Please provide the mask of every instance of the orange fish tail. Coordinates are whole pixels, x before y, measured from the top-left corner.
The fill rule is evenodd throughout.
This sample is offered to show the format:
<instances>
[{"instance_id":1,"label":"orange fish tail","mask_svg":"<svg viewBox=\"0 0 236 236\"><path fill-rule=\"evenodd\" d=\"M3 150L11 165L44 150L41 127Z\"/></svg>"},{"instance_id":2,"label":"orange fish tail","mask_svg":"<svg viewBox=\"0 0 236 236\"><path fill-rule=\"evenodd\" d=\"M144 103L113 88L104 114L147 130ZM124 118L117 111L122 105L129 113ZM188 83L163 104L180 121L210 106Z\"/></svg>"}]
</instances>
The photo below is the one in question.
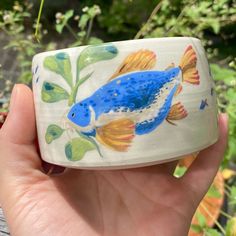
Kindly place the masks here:
<instances>
[{"instance_id":1,"label":"orange fish tail","mask_svg":"<svg viewBox=\"0 0 236 236\"><path fill-rule=\"evenodd\" d=\"M182 72L183 82L189 83L191 84L198 85L200 84L199 75L198 71L196 67L197 62L197 58L196 53L191 45L189 45L185 51L184 54L181 59L180 64L179 66Z\"/></svg>"},{"instance_id":2,"label":"orange fish tail","mask_svg":"<svg viewBox=\"0 0 236 236\"><path fill-rule=\"evenodd\" d=\"M135 136L135 126L134 122L129 119L125 118L122 118L111 122L101 127L97 128L97 131L96 138L99 142L107 147L116 151L123 152L127 151L131 144Z\"/></svg>"}]
</instances>

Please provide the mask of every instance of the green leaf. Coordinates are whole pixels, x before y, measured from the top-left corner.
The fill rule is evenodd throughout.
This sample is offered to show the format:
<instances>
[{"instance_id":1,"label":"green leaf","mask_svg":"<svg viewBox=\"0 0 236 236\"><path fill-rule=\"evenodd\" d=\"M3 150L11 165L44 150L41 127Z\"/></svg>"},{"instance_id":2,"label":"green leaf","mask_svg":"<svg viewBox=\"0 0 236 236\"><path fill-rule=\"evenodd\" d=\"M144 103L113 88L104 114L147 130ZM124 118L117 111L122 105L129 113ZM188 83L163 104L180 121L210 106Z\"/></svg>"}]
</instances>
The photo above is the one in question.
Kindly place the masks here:
<instances>
[{"instance_id":1,"label":"green leaf","mask_svg":"<svg viewBox=\"0 0 236 236\"><path fill-rule=\"evenodd\" d=\"M199 233L203 232L203 230L201 226L196 224L192 224L191 227L191 228L194 232Z\"/></svg>"},{"instance_id":2,"label":"green leaf","mask_svg":"<svg viewBox=\"0 0 236 236\"><path fill-rule=\"evenodd\" d=\"M96 37L90 37L88 44L91 45L98 45L103 43L103 40L100 39Z\"/></svg>"},{"instance_id":3,"label":"green leaf","mask_svg":"<svg viewBox=\"0 0 236 236\"><path fill-rule=\"evenodd\" d=\"M217 198L221 198L222 195L221 194L214 184L212 185L211 186L208 191L207 194L208 197Z\"/></svg>"},{"instance_id":4,"label":"green leaf","mask_svg":"<svg viewBox=\"0 0 236 236\"><path fill-rule=\"evenodd\" d=\"M220 80L224 80L224 82L228 85L232 85L233 81L235 81L236 77L236 71L235 71L231 69L223 68L216 64L211 64L210 66L213 78L215 78L213 79L217 81Z\"/></svg>"},{"instance_id":5,"label":"green leaf","mask_svg":"<svg viewBox=\"0 0 236 236\"><path fill-rule=\"evenodd\" d=\"M174 176L178 178L182 177L185 173L187 169L186 167L182 166L177 166L174 173Z\"/></svg>"},{"instance_id":6,"label":"green leaf","mask_svg":"<svg viewBox=\"0 0 236 236\"><path fill-rule=\"evenodd\" d=\"M64 14L64 18L68 21L74 14L74 10L69 10Z\"/></svg>"},{"instance_id":7,"label":"green leaf","mask_svg":"<svg viewBox=\"0 0 236 236\"><path fill-rule=\"evenodd\" d=\"M59 52L61 53L58 53L53 56L49 56L45 58L44 63L44 67L50 70L51 71L56 73L62 76L70 86L71 87L73 87L72 76L71 69L71 65L70 58L68 54L63 52Z\"/></svg>"},{"instance_id":8,"label":"green leaf","mask_svg":"<svg viewBox=\"0 0 236 236\"><path fill-rule=\"evenodd\" d=\"M229 202L231 205L236 204L236 187L234 186L231 187Z\"/></svg>"},{"instance_id":9,"label":"green leaf","mask_svg":"<svg viewBox=\"0 0 236 236\"><path fill-rule=\"evenodd\" d=\"M88 14L83 14L80 19L79 22L79 27L83 30L86 26L90 18Z\"/></svg>"},{"instance_id":10,"label":"green leaf","mask_svg":"<svg viewBox=\"0 0 236 236\"><path fill-rule=\"evenodd\" d=\"M218 34L220 30L220 23L221 22L216 21L212 22L211 26L215 34Z\"/></svg>"},{"instance_id":11,"label":"green leaf","mask_svg":"<svg viewBox=\"0 0 236 236\"><path fill-rule=\"evenodd\" d=\"M227 223L226 228L226 236L234 236L236 232L236 217L231 218Z\"/></svg>"},{"instance_id":12,"label":"green leaf","mask_svg":"<svg viewBox=\"0 0 236 236\"><path fill-rule=\"evenodd\" d=\"M57 24L56 23L56 28L57 32L61 34L65 26L71 17L73 16L74 12L73 10L70 10L66 12L63 16L62 22L61 22Z\"/></svg>"},{"instance_id":13,"label":"green leaf","mask_svg":"<svg viewBox=\"0 0 236 236\"><path fill-rule=\"evenodd\" d=\"M202 228L206 226L206 220L204 216L205 215L202 215L199 211L198 213L197 211L196 216L198 223Z\"/></svg>"},{"instance_id":14,"label":"green leaf","mask_svg":"<svg viewBox=\"0 0 236 236\"><path fill-rule=\"evenodd\" d=\"M65 89L54 83L52 83L45 81L43 84L41 92L41 95L42 101L49 103L57 102L61 100L64 100L69 98L69 95Z\"/></svg>"},{"instance_id":15,"label":"green leaf","mask_svg":"<svg viewBox=\"0 0 236 236\"><path fill-rule=\"evenodd\" d=\"M217 229L208 228L204 230L204 235L207 236L220 236L223 235L216 230Z\"/></svg>"},{"instance_id":16,"label":"green leaf","mask_svg":"<svg viewBox=\"0 0 236 236\"><path fill-rule=\"evenodd\" d=\"M66 25L61 24L57 24L55 28L56 28L56 30L60 35L62 33L63 29L65 26Z\"/></svg>"},{"instance_id":17,"label":"green leaf","mask_svg":"<svg viewBox=\"0 0 236 236\"><path fill-rule=\"evenodd\" d=\"M77 161L82 159L87 151L90 151L95 149L94 143L93 145L90 141L89 141L83 138L79 137L80 138L75 138L68 142L65 147L65 153L67 158L72 161Z\"/></svg>"},{"instance_id":18,"label":"green leaf","mask_svg":"<svg viewBox=\"0 0 236 236\"><path fill-rule=\"evenodd\" d=\"M64 130L60 127L54 124L50 125L49 125L46 132L45 137L46 142L49 144L56 139L57 139L63 134Z\"/></svg>"},{"instance_id":19,"label":"green leaf","mask_svg":"<svg viewBox=\"0 0 236 236\"><path fill-rule=\"evenodd\" d=\"M113 58L117 56L118 52L118 50L114 45L110 44L104 44L100 45L94 46L89 46L84 49L79 56L77 62L77 81L79 78L79 74L78 74L81 70L89 65L100 61L113 59Z\"/></svg>"}]
</instances>

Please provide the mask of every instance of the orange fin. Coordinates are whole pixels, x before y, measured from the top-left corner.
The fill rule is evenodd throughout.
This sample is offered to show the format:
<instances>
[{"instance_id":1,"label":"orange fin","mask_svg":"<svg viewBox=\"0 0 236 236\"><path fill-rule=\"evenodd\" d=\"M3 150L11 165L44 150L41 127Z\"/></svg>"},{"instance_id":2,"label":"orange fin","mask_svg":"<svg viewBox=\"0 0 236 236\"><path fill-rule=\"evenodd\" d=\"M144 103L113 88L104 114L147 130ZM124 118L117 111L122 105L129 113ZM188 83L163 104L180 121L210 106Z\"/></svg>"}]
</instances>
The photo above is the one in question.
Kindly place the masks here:
<instances>
[{"instance_id":1,"label":"orange fin","mask_svg":"<svg viewBox=\"0 0 236 236\"><path fill-rule=\"evenodd\" d=\"M118 151L123 152L127 151L135 135L135 126L134 122L129 119L125 118L121 118L123 119L116 120L109 123L101 127L97 128L97 131L96 138L99 142L108 147L114 150Z\"/></svg>"},{"instance_id":2,"label":"orange fin","mask_svg":"<svg viewBox=\"0 0 236 236\"><path fill-rule=\"evenodd\" d=\"M165 71L175 67L175 65L176 64L172 63L165 69Z\"/></svg>"},{"instance_id":3,"label":"orange fin","mask_svg":"<svg viewBox=\"0 0 236 236\"><path fill-rule=\"evenodd\" d=\"M200 84L199 75L198 71L196 67L197 62L197 58L196 53L191 45L189 45L185 51L184 54L181 59L179 67L181 68L182 72L183 82L186 82L192 84L198 85Z\"/></svg>"},{"instance_id":4,"label":"orange fin","mask_svg":"<svg viewBox=\"0 0 236 236\"><path fill-rule=\"evenodd\" d=\"M168 115L166 119L168 122L174 125L176 124L170 121L179 120L185 118L187 116L187 112L184 107L179 101L178 103L177 103L173 105L172 106Z\"/></svg>"},{"instance_id":5,"label":"orange fin","mask_svg":"<svg viewBox=\"0 0 236 236\"><path fill-rule=\"evenodd\" d=\"M181 92L183 89L182 85L180 83L174 95L175 96L176 96L181 93Z\"/></svg>"},{"instance_id":6,"label":"orange fin","mask_svg":"<svg viewBox=\"0 0 236 236\"><path fill-rule=\"evenodd\" d=\"M148 70L152 69L155 66L156 62L156 55L153 51L140 49L142 50L140 50L131 54L126 57L121 65L118 69L111 77L109 80L109 81L123 74L128 73L133 71Z\"/></svg>"}]
</instances>

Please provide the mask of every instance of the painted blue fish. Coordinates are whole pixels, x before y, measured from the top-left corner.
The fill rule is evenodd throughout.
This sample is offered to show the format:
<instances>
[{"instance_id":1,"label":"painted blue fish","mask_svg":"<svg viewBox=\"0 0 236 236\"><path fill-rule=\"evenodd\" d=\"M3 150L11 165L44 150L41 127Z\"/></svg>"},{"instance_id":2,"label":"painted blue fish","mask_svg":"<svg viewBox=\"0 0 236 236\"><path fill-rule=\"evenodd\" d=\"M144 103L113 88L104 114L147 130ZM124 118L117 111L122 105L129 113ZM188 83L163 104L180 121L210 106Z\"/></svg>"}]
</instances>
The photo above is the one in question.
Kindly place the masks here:
<instances>
[{"instance_id":1,"label":"painted blue fish","mask_svg":"<svg viewBox=\"0 0 236 236\"><path fill-rule=\"evenodd\" d=\"M199 108L200 110L204 110L207 105L208 107L208 103L206 98L205 100L201 100L200 107Z\"/></svg>"},{"instance_id":2,"label":"painted blue fish","mask_svg":"<svg viewBox=\"0 0 236 236\"><path fill-rule=\"evenodd\" d=\"M142 62L145 58L139 57L139 63L132 63L139 66L134 67L135 72L129 69L124 71L124 65L128 68L127 63L132 64L127 58L121 67L122 73L117 73L116 77L100 88L89 97L73 105L68 114L68 118L83 134L94 137L101 143L117 151L127 151L135 135L142 135L150 133L154 130L165 120L172 124L174 120L182 119L188 115L181 102L172 105L173 97L177 95L182 89L181 82L186 82L192 84L199 84L199 76L196 68L197 56L191 45L185 52L178 67L170 67L164 71L148 70L137 71L141 66ZM180 78L179 74L182 74L182 78Z\"/></svg>"}]
</instances>

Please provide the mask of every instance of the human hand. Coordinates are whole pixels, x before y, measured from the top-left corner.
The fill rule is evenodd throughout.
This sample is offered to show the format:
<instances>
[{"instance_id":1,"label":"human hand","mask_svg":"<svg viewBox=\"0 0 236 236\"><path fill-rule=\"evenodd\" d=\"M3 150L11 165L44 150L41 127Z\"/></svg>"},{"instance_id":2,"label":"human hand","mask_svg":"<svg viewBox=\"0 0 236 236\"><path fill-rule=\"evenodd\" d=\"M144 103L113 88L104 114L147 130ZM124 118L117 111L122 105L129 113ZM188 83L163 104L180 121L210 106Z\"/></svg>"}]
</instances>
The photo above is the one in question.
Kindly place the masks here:
<instances>
[{"instance_id":1,"label":"human hand","mask_svg":"<svg viewBox=\"0 0 236 236\"><path fill-rule=\"evenodd\" d=\"M218 142L200 153L185 175L179 179L173 177L173 172L176 166L176 162L169 163L147 167L124 170L110 170L96 171L67 169L62 175L46 175L43 170L41 161L35 146L36 133L32 91L24 85L15 85L11 101L10 112L0 132L0 201L6 217L10 231L12 236L39 235L46 235L93 236L97 235L110 236L173 236L182 236L187 235L193 215L198 205L210 186L221 162L227 144L227 118L224 114L219 117L220 137Z\"/></svg>"}]
</instances>

